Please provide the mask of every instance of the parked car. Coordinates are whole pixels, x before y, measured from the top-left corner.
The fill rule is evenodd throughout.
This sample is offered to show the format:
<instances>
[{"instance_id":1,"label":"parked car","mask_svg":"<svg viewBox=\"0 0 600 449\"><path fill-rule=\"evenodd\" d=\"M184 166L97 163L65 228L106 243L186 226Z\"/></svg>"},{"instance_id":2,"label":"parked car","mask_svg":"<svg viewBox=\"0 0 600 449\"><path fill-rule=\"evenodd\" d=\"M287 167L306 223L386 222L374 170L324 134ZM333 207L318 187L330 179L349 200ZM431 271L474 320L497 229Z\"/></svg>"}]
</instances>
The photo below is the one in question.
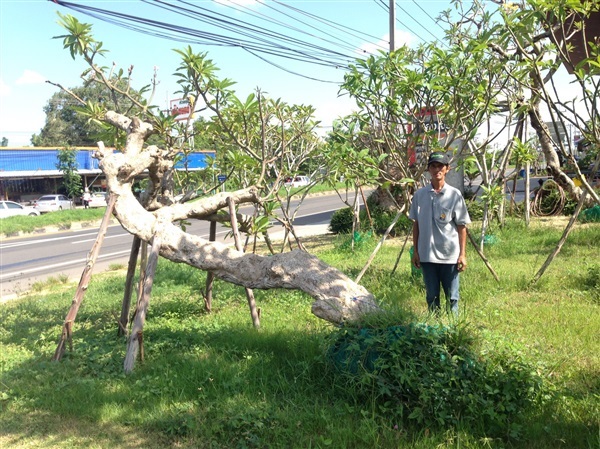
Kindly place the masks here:
<instances>
[{"instance_id":1,"label":"parked car","mask_svg":"<svg viewBox=\"0 0 600 449\"><path fill-rule=\"evenodd\" d=\"M34 202L34 208L41 213L51 212L52 211L67 210L73 207L72 201L64 195L56 194L50 194L48 195L44 195L36 200Z\"/></svg>"},{"instance_id":2,"label":"parked car","mask_svg":"<svg viewBox=\"0 0 600 449\"><path fill-rule=\"evenodd\" d=\"M89 202L88 207L92 208L101 207L105 207L107 206L106 195L105 193L96 192L92 192L91 195Z\"/></svg>"},{"instance_id":3,"label":"parked car","mask_svg":"<svg viewBox=\"0 0 600 449\"><path fill-rule=\"evenodd\" d=\"M310 184L310 178L307 176L303 176L299 175L301 176L295 176L293 179L289 178L286 181L284 185L287 187L297 187L306 186Z\"/></svg>"},{"instance_id":4,"label":"parked car","mask_svg":"<svg viewBox=\"0 0 600 449\"><path fill-rule=\"evenodd\" d=\"M30 207L26 207L18 203L11 201L0 201L0 218L3 218L13 216L39 216L40 212Z\"/></svg>"}]
</instances>

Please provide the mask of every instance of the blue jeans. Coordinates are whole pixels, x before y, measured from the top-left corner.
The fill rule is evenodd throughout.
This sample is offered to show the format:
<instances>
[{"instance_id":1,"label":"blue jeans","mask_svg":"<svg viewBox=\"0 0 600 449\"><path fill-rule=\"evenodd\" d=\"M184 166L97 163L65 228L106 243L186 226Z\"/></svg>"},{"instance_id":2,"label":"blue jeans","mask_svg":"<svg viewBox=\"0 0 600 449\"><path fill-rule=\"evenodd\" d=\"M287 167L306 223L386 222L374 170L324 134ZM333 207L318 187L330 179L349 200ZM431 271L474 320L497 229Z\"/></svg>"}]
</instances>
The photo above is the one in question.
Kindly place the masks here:
<instances>
[{"instance_id":1,"label":"blue jeans","mask_svg":"<svg viewBox=\"0 0 600 449\"><path fill-rule=\"evenodd\" d=\"M446 299L449 303L451 312L455 315L458 315L459 286L459 272L456 264L450 264L428 263L422 262L421 267L426 290L426 300L430 311L438 313L440 309L440 284L443 289Z\"/></svg>"}]
</instances>

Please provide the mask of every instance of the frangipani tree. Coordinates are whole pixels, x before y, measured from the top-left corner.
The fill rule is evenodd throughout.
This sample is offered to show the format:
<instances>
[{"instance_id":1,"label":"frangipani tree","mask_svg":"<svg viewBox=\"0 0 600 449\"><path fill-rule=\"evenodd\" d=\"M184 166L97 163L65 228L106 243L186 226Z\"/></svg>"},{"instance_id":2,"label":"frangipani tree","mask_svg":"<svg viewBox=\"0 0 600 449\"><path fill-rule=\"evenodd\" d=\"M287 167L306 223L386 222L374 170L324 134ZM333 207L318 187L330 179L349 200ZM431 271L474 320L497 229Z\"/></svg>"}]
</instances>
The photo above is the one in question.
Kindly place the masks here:
<instances>
[{"instance_id":1,"label":"frangipani tree","mask_svg":"<svg viewBox=\"0 0 600 449\"><path fill-rule=\"evenodd\" d=\"M215 75L216 67L205 55L195 53L189 48L179 52L183 60L177 74L183 95L195 97L196 111L200 102L215 115L215 121L240 153L256 162L259 169L251 174L251 185L232 192L216 193L188 203L176 203L173 197L173 161L181 150L172 132L173 118L158 111L147 102L130 96L111 82L96 59L105 53L100 42L93 38L90 25L81 23L71 16L61 16L61 24L67 31L62 41L73 57L82 57L87 63L91 81L104 83L117 95L125 96L143 112L134 116L107 110L97 104L85 104L86 112L91 119L107 123L124 133L121 151L116 153L99 141L96 156L105 175L114 206L114 215L125 229L143 242L152 244L152 261L159 256L206 271L220 279L252 289L267 289L278 288L302 290L315 299L312 310L315 315L328 321L338 323L354 319L367 312L377 308L372 294L340 272L304 251L298 250L266 257L238 251L218 242L211 242L185 231L177 222L193 219L232 220L231 206L244 203L261 204L273 195L282 176L291 167L284 165L291 159L291 150L309 135L314 122L310 117L312 109L307 107L287 108L280 103L281 108L263 108L263 98L260 94L242 102L233 94L231 80L219 80ZM147 172L149 179L146 194L142 202L134 195L133 184L137 176ZM133 367L131 360L136 350L140 329L130 334L127 371ZM143 324L146 308L138 309L135 316ZM151 289L152 277L146 275L144 290ZM158 137L157 145L146 144L153 135ZM275 175L275 183L266 182L273 171ZM272 116L265 116L264 111L271 111Z\"/></svg>"},{"instance_id":2,"label":"frangipani tree","mask_svg":"<svg viewBox=\"0 0 600 449\"><path fill-rule=\"evenodd\" d=\"M556 127L567 121L595 147L598 141L598 46L588 32L586 58L574 66L572 78L581 88L579 107L574 107L573 98L561 99L557 73L562 64L570 59L569 45L558 37L576 33L585 33L584 19L598 10L597 2L531 0L508 4L499 1L497 7L487 2L454 2L454 9L443 12L439 23L445 24L446 37L437 43L420 45L417 49L402 47L394 52L357 61L345 79L342 89L356 100L360 112L354 117L366 138L359 141L375 155L386 155L385 162L379 166L382 181L397 182L408 177L420 182L424 167L423 158L414 160L415 146L425 155L434 150L452 150L459 156L474 156L485 188L503 190L514 137L526 142L525 132L527 120L536 133L546 160L549 173L574 199L579 199L582 191L560 166L558 151L567 158L574 153L561 142L553 142L541 109L543 103ZM499 141L500 136L508 136L507 144L492 158L487 157L492 144ZM597 201L597 196L584 180L583 185ZM435 114L439 117L435 126L431 126L430 117ZM490 159L498 169L492 173ZM565 23L571 23L569 30L565 30Z\"/></svg>"}]
</instances>

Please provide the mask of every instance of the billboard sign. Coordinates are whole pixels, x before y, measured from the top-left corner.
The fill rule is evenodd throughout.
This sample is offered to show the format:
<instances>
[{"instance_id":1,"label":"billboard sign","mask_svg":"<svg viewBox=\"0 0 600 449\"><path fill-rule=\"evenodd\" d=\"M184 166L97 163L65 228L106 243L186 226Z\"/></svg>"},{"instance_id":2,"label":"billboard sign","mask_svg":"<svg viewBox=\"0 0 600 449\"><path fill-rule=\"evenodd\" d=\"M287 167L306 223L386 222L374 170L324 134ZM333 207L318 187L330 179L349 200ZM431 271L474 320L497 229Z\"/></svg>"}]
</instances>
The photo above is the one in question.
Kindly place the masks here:
<instances>
[{"instance_id":1,"label":"billboard sign","mask_svg":"<svg viewBox=\"0 0 600 449\"><path fill-rule=\"evenodd\" d=\"M410 166L424 164L427 156L427 148L424 144L427 135L440 140L447 137L447 128L439 117L438 111L434 111L424 108L414 115L415 118L413 122L408 124L407 129L410 135L410 141L408 149L409 163Z\"/></svg>"},{"instance_id":2,"label":"billboard sign","mask_svg":"<svg viewBox=\"0 0 600 449\"><path fill-rule=\"evenodd\" d=\"M179 98L181 99L175 99L170 101L170 114L175 117L175 120L180 121L187 120L192 112L190 103L189 99Z\"/></svg>"}]
</instances>

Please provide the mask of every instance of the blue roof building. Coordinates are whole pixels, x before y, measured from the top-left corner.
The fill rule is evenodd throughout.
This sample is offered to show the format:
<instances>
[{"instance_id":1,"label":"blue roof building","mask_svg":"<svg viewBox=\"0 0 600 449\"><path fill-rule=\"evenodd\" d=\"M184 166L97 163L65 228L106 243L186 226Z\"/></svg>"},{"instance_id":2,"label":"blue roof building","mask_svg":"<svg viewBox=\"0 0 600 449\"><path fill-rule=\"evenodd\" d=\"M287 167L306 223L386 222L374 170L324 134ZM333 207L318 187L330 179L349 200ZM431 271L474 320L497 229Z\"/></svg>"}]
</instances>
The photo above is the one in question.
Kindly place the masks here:
<instances>
[{"instance_id":1,"label":"blue roof building","mask_svg":"<svg viewBox=\"0 0 600 449\"><path fill-rule=\"evenodd\" d=\"M62 172L57 169L59 147L0 147L0 198L8 199L25 202L37 198L40 194L57 193L61 186ZM103 175L99 167L99 161L93 157L96 147L81 147L76 149L77 171L83 178L84 187L106 189L106 183ZM215 151L195 151L186 156L182 154L175 166L176 169L194 171L201 170L207 167L207 158L215 158Z\"/></svg>"}]
</instances>

